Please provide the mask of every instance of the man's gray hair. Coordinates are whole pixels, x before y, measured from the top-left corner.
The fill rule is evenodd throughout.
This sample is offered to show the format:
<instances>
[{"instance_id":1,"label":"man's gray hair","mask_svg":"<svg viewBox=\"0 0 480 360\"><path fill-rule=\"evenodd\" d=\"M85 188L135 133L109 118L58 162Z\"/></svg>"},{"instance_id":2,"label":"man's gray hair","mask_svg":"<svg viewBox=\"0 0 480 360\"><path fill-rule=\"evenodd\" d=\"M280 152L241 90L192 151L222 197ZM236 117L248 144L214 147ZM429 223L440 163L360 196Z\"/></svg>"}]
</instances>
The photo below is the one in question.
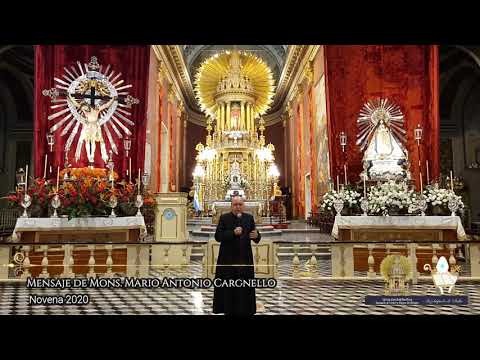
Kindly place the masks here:
<instances>
[{"instance_id":1,"label":"man's gray hair","mask_svg":"<svg viewBox=\"0 0 480 360\"><path fill-rule=\"evenodd\" d=\"M240 198L243 202L245 201L241 195L235 195L231 196L231 201L232 205L233 203L234 198Z\"/></svg>"}]
</instances>

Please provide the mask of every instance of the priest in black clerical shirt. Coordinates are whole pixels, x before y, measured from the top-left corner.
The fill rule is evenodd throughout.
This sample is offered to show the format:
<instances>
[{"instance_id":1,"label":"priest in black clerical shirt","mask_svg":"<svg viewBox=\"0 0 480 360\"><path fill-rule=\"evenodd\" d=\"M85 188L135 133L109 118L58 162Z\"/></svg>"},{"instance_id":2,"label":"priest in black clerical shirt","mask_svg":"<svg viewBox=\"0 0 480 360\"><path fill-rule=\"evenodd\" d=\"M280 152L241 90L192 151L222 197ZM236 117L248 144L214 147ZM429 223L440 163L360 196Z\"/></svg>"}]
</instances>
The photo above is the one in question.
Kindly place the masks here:
<instances>
[{"instance_id":1,"label":"priest in black clerical shirt","mask_svg":"<svg viewBox=\"0 0 480 360\"><path fill-rule=\"evenodd\" d=\"M253 216L244 212L245 205L242 197L235 195L232 199L232 211L221 216L216 230L215 237L216 241L220 242L220 246L216 269L216 278L229 281L231 279L250 279L254 278L254 271L251 241L258 243L261 237L256 229ZM224 313L227 315L252 315L256 313L255 287L214 287L213 313ZM216 282L225 283L225 281L218 281Z\"/></svg>"}]
</instances>

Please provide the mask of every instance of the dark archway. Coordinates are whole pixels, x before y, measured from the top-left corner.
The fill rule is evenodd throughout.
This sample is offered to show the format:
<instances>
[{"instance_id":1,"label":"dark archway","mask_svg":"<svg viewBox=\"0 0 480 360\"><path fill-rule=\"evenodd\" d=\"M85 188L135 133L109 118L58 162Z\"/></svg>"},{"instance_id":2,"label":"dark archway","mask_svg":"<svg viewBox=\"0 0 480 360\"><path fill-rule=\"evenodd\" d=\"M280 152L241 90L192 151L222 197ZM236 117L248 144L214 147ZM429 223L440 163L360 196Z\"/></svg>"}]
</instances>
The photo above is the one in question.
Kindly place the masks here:
<instances>
[{"instance_id":1,"label":"dark archway","mask_svg":"<svg viewBox=\"0 0 480 360\"><path fill-rule=\"evenodd\" d=\"M467 197L471 210L471 218L473 225L480 220L480 193L471 190L480 182L480 57L480 46L440 46L440 110L441 172L443 176L447 176L452 168L455 175L463 178L467 189Z\"/></svg>"},{"instance_id":2,"label":"dark archway","mask_svg":"<svg viewBox=\"0 0 480 360\"><path fill-rule=\"evenodd\" d=\"M34 97L33 93L34 79L34 46L16 45L5 45L0 47L0 196L3 196L15 187L15 173L17 168L24 167L26 163L33 165L32 161L33 145L33 105ZM6 202L1 202L0 206L4 206Z\"/></svg>"}]
</instances>

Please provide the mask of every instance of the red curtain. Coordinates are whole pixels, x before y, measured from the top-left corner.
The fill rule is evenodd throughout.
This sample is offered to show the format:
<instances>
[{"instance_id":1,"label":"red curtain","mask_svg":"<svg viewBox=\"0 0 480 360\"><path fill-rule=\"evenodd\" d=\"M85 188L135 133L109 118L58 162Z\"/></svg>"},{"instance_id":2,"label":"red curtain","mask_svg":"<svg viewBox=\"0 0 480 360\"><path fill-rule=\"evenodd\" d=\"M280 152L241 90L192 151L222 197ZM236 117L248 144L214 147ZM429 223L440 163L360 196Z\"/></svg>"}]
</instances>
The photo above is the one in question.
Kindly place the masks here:
<instances>
[{"instance_id":1,"label":"red curtain","mask_svg":"<svg viewBox=\"0 0 480 360\"><path fill-rule=\"evenodd\" d=\"M422 164L423 182L426 183L426 159L429 163L430 180L439 176L439 119L438 98L439 94L438 81L438 46L361 45L349 46L327 45L326 50L327 108L329 120L329 142L331 174L335 183L338 175L341 183L345 182L343 166L346 161L349 184L359 182L359 175L363 169L362 162L362 154L356 144L357 127L356 122L359 113L366 100L380 97L388 98L400 106L405 118L405 129L407 133L407 142L412 178L415 182L419 182L419 151ZM414 136L414 129L419 124L423 129L423 140L418 151ZM342 152L338 136L342 130L347 134L347 145L345 153Z\"/></svg>"},{"instance_id":2,"label":"red curtain","mask_svg":"<svg viewBox=\"0 0 480 360\"><path fill-rule=\"evenodd\" d=\"M42 95L42 90L54 87L54 77L62 78L65 65L69 68L78 61L82 64L89 63L91 57L96 56L99 64L103 66L103 70L109 63L117 75L120 71L124 83L133 85L129 90L130 95L139 99L140 103L132 106L130 119L135 123L134 127L126 125L133 132L131 150L129 154L132 161L132 174L137 177L138 168L143 169L144 165L147 115L147 102L149 59L149 45L135 46L81 45L36 45L35 50L35 118L34 122L35 168L35 176L43 176L45 155L48 151L49 164L54 168L51 174L47 172L47 177L55 177L57 166L63 169L65 154L64 148L68 135L60 136L61 130L55 131L55 143L53 153L49 152L46 137L48 130L53 124L48 121L47 117L56 111L50 108L52 99ZM125 177L128 166L128 161L124 153L124 148L122 140L115 137L119 155L112 154L115 165L115 170L121 177ZM79 162L75 162L74 155L75 148L72 146L68 155L69 161L73 167L83 167L88 165L88 159L83 148ZM99 147L97 143L95 158L95 167L105 168L105 164L101 158ZM76 136L75 141L79 139L80 131ZM107 140L107 153L110 149Z\"/></svg>"}]
</instances>

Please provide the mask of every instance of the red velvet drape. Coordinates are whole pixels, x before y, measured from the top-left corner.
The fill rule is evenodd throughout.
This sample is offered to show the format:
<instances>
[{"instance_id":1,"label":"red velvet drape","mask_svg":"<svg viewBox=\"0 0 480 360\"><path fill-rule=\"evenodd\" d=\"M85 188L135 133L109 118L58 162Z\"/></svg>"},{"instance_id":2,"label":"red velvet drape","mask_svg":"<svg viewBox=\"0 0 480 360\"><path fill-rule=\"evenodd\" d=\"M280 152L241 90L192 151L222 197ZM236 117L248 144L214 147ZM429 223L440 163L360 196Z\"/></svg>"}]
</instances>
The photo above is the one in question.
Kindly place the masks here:
<instances>
[{"instance_id":1,"label":"red velvet drape","mask_svg":"<svg viewBox=\"0 0 480 360\"><path fill-rule=\"evenodd\" d=\"M132 175L137 176L138 168L143 169L145 154L148 80L149 60L149 46L71 45L36 45L35 50L35 118L34 122L35 170L36 176L43 176L45 153L48 152L49 164L54 169L50 175L47 169L47 177L55 177L57 166L63 167L65 155L64 148L68 135L60 137L61 129L55 132L55 142L53 153L49 152L46 137L48 130L53 124L46 118L56 111L50 108L51 103L50 98L42 95L42 90L54 87L54 77L60 78L64 72L64 66L75 65L78 60L82 64L89 62L92 56L96 56L99 63L104 69L109 63L117 75L120 71L125 84L133 84L129 91L130 95L139 99L140 103L132 106L130 119L135 123L134 127L126 125L133 132L131 150L129 154L132 160ZM121 177L125 177L129 161L125 158L123 141L113 136L118 149L118 155L113 154L115 165L115 170ZM69 160L73 167L83 167L88 165L87 156L83 148L79 162L75 162L74 155L75 148L72 146L69 153ZM95 156L95 167L105 167L98 144ZM107 153L110 149L106 140ZM76 135L76 141L81 132Z\"/></svg>"},{"instance_id":2,"label":"red velvet drape","mask_svg":"<svg viewBox=\"0 0 480 360\"><path fill-rule=\"evenodd\" d=\"M400 106L405 118L405 128L407 132L407 146L411 167L412 179L419 183L419 153L414 137L414 129L419 124L425 130L420 149L424 185L426 181L426 160L429 161L430 180L439 176L439 119L438 98L439 94L438 81L438 46L361 45L349 46L327 45L325 50L327 82L327 106L329 125L329 146L332 177L335 183L338 175L342 184L344 177L343 165L346 160L349 183L359 182L359 175L362 170L362 154L356 144L357 127L356 120L363 105L367 100L380 97L388 98ZM339 135L342 130L347 133L347 145L345 155L341 150Z\"/></svg>"}]
</instances>

